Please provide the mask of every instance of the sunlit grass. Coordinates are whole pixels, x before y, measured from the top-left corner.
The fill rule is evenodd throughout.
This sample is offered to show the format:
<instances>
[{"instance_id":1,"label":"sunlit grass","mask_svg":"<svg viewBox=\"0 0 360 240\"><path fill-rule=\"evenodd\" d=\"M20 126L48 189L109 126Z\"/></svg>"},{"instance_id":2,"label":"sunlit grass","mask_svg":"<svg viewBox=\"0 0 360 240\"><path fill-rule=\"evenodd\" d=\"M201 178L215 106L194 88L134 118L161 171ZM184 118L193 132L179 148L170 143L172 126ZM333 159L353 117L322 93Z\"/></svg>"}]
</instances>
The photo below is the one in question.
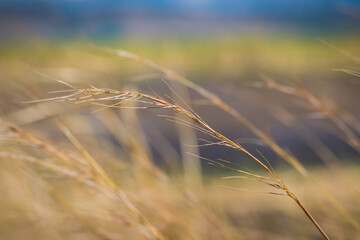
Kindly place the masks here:
<instances>
[{"instance_id":1,"label":"sunlit grass","mask_svg":"<svg viewBox=\"0 0 360 240\"><path fill-rule=\"evenodd\" d=\"M358 131L357 109L346 106L330 104L326 98L337 99L333 95L318 96L316 91L291 82L301 81L308 87L313 80L325 85L327 79L357 81L358 64L343 51L359 56L360 50L356 36L329 37L325 43L313 37L291 37L254 35L201 39L174 39L145 41L140 39L123 39L116 42L99 43L67 42L54 43L34 41L28 43L2 45L0 93L1 124L0 129L0 207L0 239L46 239L50 238L93 239L313 239L322 237L301 210L304 204L316 221L332 239L357 239L359 235L358 223L360 214L357 201L360 195L358 184ZM296 133L325 164L306 164L309 160L295 154L283 144L277 142L268 119L274 119ZM295 127L304 120L317 124L351 149L351 154L339 154L305 127ZM249 108L258 114L242 113L236 98L214 94L232 80L231 90L235 93L248 93ZM205 158L178 148L177 144L205 152L214 147L225 148L216 152L227 156ZM200 165L185 166L181 161L190 155L194 161L201 160L203 166L208 164L201 173ZM280 105L267 93L270 89L281 93ZM179 137L185 129L173 125L191 128L198 133ZM304 117L307 113L321 115L322 122ZM173 83L181 83L190 89L188 93ZM344 99L350 99L349 106L353 105L350 94L346 93ZM209 90L206 83L212 83L215 91ZM296 207L287 197L292 198L301 208ZM225 119L229 119L228 126L221 126ZM261 153L261 148L274 153ZM225 155L237 150L239 154ZM225 101L224 96L232 101Z\"/></svg>"}]
</instances>

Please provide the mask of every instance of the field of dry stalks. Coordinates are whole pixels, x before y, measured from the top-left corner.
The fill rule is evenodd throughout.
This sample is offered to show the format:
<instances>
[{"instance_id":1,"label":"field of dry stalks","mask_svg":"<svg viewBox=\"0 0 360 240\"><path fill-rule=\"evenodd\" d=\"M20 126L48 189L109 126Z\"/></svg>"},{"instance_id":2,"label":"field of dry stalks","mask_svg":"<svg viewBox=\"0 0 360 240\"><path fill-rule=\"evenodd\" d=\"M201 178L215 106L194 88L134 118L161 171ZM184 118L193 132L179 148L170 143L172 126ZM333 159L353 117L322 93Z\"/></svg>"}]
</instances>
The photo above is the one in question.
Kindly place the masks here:
<instances>
[{"instance_id":1,"label":"field of dry stalks","mask_svg":"<svg viewBox=\"0 0 360 240\"><path fill-rule=\"evenodd\" d=\"M124 42L113 47L94 44L58 44L33 43L26 46L9 45L1 47L0 69L0 239L163 239L360 239L360 186L359 182L360 124L360 84L359 62L360 48L351 37L331 42L319 40L301 42L293 40L280 46L279 41L255 43L250 39L239 42L228 40L188 43L171 42L153 43L151 48L134 41Z\"/></svg>"}]
</instances>

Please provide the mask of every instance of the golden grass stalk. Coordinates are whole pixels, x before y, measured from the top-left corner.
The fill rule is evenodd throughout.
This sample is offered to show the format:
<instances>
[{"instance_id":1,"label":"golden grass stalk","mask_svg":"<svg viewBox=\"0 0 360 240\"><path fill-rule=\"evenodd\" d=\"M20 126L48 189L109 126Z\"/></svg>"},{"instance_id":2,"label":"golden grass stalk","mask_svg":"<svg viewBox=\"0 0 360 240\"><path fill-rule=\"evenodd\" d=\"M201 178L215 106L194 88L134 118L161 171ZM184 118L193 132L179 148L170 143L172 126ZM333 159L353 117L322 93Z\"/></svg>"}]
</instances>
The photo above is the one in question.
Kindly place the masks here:
<instances>
[{"instance_id":1,"label":"golden grass stalk","mask_svg":"<svg viewBox=\"0 0 360 240\"><path fill-rule=\"evenodd\" d=\"M167 176L158 168L154 165L153 160L150 155L150 151L149 147L146 142L142 137L143 133L139 123L138 124L137 118L128 112L124 113L124 118L130 118L124 120L127 124L123 123L116 115L113 111L102 111L102 114L97 114L96 116L104 125L108 129L110 133L117 141L125 146L129 149L132 149L128 153L130 159L134 162L136 166L140 166L141 170L139 174L137 174L140 180L148 183L149 179L148 175L152 176L156 176L157 179L161 179L163 181L167 181ZM116 127L118 131L114 131L114 127Z\"/></svg>"},{"instance_id":2,"label":"golden grass stalk","mask_svg":"<svg viewBox=\"0 0 360 240\"><path fill-rule=\"evenodd\" d=\"M339 166L340 161L337 157L316 135L312 133L309 129L302 125L297 125L295 129L297 135L301 137L307 144L308 146L323 162L325 164L330 168L335 168ZM269 101L265 107L270 115L289 128L292 129L293 125L296 121L296 117L293 114L277 104L269 103ZM259 104L264 105L262 102Z\"/></svg>"},{"instance_id":3,"label":"golden grass stalk","mask_svg":"<svg viewBox=\"0 0 360 240\"><path fill-rule=\"evenodd\" d=\"M360 72L354 70L346 69L333 69L333 71L343 72L353 76L360 77Z\"/></svg>"},{"instance_id":4,"label":"golden grass stalk","mask_svg":"<svg viewBox=\"0 0 360 240\"><path fill-rule=\"evenodd\" d=\"M185 125L190 126L202 132L207 134L217 140L219 145L229 147L244 153L264 169L270 176L270 178L253 174L239 170L239 172L246 174L259 181L277 189L280 190L293 200L298 205L319 231L325 239L330 239L310 213L299 200L295 195L285 184L274 171L240 145L215 130L209 125L197 114L192 109L188 110L176 103L171 103L162 98L149 95L134 91L121 91L109 89L101 89L92 86L91 88L83 89L78 89L74 88L69 91L68 95L35 101L32 102L45 101L71 101L77 103L91 103L99 106L103 109L108 108L126 108L126 106L122 106L121 104L126 101L136 101L143 104L135 108L140 109L160 108L158 109L169 109L182 114L191 119L194 123L185 121L181 119L179 120ZM171 120L177 120L177 118L172 118Z\"/></svg>"},{"instance_id":5,"label":"golden grass stalk","mask_svg":"<svg viewBox=\"0 0 360 240\"><path fill-rule=\"evenodd\" d=\"M320 38L317 39L322 42L325 45L346 56L356 62L356 63L360 63L360 59L359 57L354 55L349 52L342 49L324 40Z\"/></svg>"},{"instance_id":6,"label":"golden grass stalk","mask_svg":"<svg viewBox=\"0 0 360 240\"><path fill-rule=\"evenodd\" d=\"M270 78L264 75L262 75L263 80L265 80L268 88L274 89L278 91L297 96L305 99L313 106L319 111L323 113L330 121L334 123L337 128L343 132L346 138L346 142L351 146L360 154L360 141L358 137L336 113L318 98L305 89L303 86L299 85L297 87L285 86L275 82Z\"/></svg>"},{"instance_id":7,"label":"golden grass stalk","mask_svg":"<svg viewBox=\"0 0 360 240\"><path fill-rule=\"evenodd\" d=\"M0 152L0 157L12 158L29 162L39 165L45 168L62 175L71 177L97 190L111 198L116 200L135 217L139 226L136 226L140 232L144 232L144 228L145 226L146 235L151 235L154 239L165 240L165 238L161 232L154 226L150 222L136 207L127 196L107 174L104 170L82 145L68 129L57 120L55 122L59 128L63 131L66 137L71 141L81 154L83 158L80 162L64 153L51 144L40 139L32 135L14 124L11 124L0 121L0 123L4 125L21 139L25 140L30 145L41 149L49 153L58 158L68 165L67 167L61 166L58 164L42 161L30 156L16 154L8 152ZM60 203L66 207L78 218L88 227L88 223L85 218L78 214L68 202L53 190L50 185L45 188L52 190L50 192ZM95 230L91 232L97 233Z\"/></svg>"},{"instance_id":8,"label":"golden grass stalk","mask_svg":"<svg viewBox=\"0 0 360 240\"><path fill-rule=\"evenodd\" d=\"M93 186L91 182L85 177L78 173L60 166L46 162L40 160L30 156L12 153L3 151L4 152L0 152L0 158L7 158L13 160L26 174L30 175L32 180L42 187L50 196L66 209L68 209L74 217L78 219L86 228L90 232L96 236L102 239L111 240L106 235L106 234L98 230L81 214L73 207L71 203L66 200L59 192L54 189L54 187L29 168L24 162L28 162L32 163L37 164L48 169L66 176L74 177L81 182L85 182L89 184L87 185Z\"/></svg>"},{"instance_id":9,"label":"golden grass stalk","mask_svg":"<svg viewBox=\"0 0 360 240\"><path fill-rule=\"evenodd\" d=\"M299 161L285 150L258 128L249 120L238 111L226 103L214 94L203 88L195 83L167 68L156 63L151 60L123 50L116 50L108 48L95 47L95 48L108 53L113 54L126 59L144 64L162 73L171 80L177 81L192 89L211 101L216 106L228 113L245 126L270 147L275 152L299 172L304 177L311 182L339 213L345 221L346 221L356 229L360 231L360 226L356 219L339 203L335 197L331 194L316 181Z\"/></svg>"}]
</instances>

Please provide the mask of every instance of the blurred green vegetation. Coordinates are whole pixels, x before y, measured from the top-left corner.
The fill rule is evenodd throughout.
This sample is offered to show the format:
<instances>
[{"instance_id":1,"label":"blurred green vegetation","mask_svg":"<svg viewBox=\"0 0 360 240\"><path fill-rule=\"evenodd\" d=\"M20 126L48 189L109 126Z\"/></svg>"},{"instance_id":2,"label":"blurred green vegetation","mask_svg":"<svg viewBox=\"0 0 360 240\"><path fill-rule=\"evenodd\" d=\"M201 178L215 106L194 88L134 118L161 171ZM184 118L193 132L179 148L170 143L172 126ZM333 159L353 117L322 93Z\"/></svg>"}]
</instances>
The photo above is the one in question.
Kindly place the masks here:
<instances>
[{"instance_id":1,"label":"blurred green vegetation","mask_svg":"<svg viewBox=\"0 0 360 240\"><path fill-rule=\"evenodd\" d=\"M86 71L101 70L118 74L134 73L134 69L139 67L125 61L107 61L103 59L104 63L96 62L97 57L105 54L96 51L92 46L111 47L118 49L122 49L139 54L171 68L184 74L195 81L251 81L257 78L257 73L273 74L279 82L294 78L298 78L304 81L311 80L311 81L332 79L337 77L332 70L336 68L347 68L355 66L352 58L340 52L345 52L355 56L360 56L360 48L359 44L360 36L356 35L339 36L333 35L320 39L312 36L280 33L271 35L251 34L222 36L171 38L148 38L128 39L124 38L117 40L97 42L77 41L67 41L51 42L39 40L31 40L27 42L20 42L0 44L1 53L0 60L3 67L8 68L12 61L20 61L25 63L49 67L63 65L69 67L77 67ZM322 41L324 41L342 50L336 50ZM92 69L85 69L90 65Z\"/></svg>"}]
</instances>

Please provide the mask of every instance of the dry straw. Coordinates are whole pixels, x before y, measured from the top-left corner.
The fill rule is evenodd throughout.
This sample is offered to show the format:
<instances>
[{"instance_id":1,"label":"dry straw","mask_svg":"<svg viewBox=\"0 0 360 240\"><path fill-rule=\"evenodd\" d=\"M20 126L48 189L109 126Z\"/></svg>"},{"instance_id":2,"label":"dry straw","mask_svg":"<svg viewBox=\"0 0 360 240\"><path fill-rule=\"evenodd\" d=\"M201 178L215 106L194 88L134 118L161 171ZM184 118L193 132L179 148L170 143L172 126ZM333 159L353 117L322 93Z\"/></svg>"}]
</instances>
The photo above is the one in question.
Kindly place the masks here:
<instances>
[{"instance_id":1,"label":"dry straw","mask_svg":"<svg viewBox=\"0 0 360 240\"><path fill-rule=\"evenodd\" d=\"M15 133L16 137L22 140L29 145L40 149L52 155L61 160L63 164L59 163L52 163L47 161L43 161L28 155L11 153L6 151L0 151L0 157L18 160L22 162L30 162L64 176L70 177L100 192L106 196L120 203L136 220L136 224L132 226L141 234L150 238L160 240L166 239L161 232L154 226L150 222L132 202L129 198L106 173L103 169L68 129L57 120L54 119L55 122L65 135L73 144L81 154L81 158L76 158L64 153L56 147L27 132L14 124L11 124L0 121L1 124L6 126L10 130ZM90 224L88 220L78 213L72 205L49 184L41 178L38 177L45 190L51 194L55 199L65 207L78 219L86 226L88 230L94 234L99 236L104 239L109 239L106 234L98 231L95 227Z\"/></svg>"},{"instance_id":2,"label":"dry straw","mask_svg":"<svg viewBox=\"0 0 360 240\"><path fill-rule=\"evenodd\" d=\"M94 47L94 48L120 57L126 59L147 65L147 66L160 72L165 75L168 79L179 82L199 93L201 95L209 100L216 106L228 113L254 133L258 137L265 143L276 153L293 167L297 171L311 183L329 202L338 212L342 217L346 221L356 229L360 231L360 226L356 219L346 210L338 200L315 180L297 158L290 154L269 137L238 111L222 100L219 97L184 77L167 68L156 63L148 59L127 51L121 50L116 50L108 48Z\"/></svg>"},{"instance_id":3,"label":"dry straw","mask_svg":"<svg viewBox=\"0 0 360 240\"><path fill-rule=\"evenodd\" d=\"M212 137L216 140L216 144L232 148L236 150L244 153L264 169L266 170L270 177L261 176L240 170L237 172L244 174L249 178L266 184L280 191L285 195L289 197L297 204L316 227L325 239L330 239L310 213L299 200L295 195L285 184L274 171L240 145L215 130L209 125L197 114L191 109L183 107L175 102L170 102L160 97L156 97L138 92L134 91L122 91L92 87L84 89L79 89L67 84L66 85L72 89L57 92L66 92L67 94L63 96L39 100L32 102L53 101L71 101L77 103L90 103L99 106L101 110L109 108L125 108L124 103L131 101L139 102L141 104L135 109L150 109L154 108L165 109L169 109L185 115L192 120L191 122L175 117L169 117L169 120L181 123L204 133ZM88 154L84 153L85 158L89 161L90 165L98 172L111 187L113 187L113 183L108 179L100 167L92 159ZM219 162L218 165L224 165L224 162ZM79 147L82 153L84 150L80 147ZM79 144L75 142L76 147Z\"/></svg>"}]
</instances>

